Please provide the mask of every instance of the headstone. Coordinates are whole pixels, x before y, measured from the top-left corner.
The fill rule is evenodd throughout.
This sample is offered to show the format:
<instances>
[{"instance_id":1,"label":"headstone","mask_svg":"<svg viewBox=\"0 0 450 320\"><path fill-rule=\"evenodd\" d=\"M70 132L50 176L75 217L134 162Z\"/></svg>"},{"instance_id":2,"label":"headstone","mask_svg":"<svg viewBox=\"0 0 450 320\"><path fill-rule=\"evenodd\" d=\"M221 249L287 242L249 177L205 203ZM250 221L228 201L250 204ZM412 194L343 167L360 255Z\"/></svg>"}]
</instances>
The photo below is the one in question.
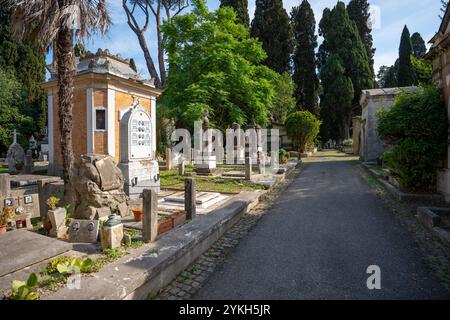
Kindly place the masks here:
<instances>
[{"instance_id":1,"label":"headstone","mask_svg":"<svg viewBox=\"0 0 450 320\"><path fill-rule=\"evenodd\" d=\"M32 172L33 161L32 158L32 152L31 150L27 150L27 152L24 158L24 173L27 174L31 174Z\"/></svg>"},{"instance_id":2,"label":"headstone","mask_svg":"<svg viewBox=\"0 0 450 320\"><path fill-rule=\"evenodd\" d=\"M9 197L11 189L10 188L10 175L8 174L0 174L0 197Z\"/></svg>"},{"instance_id":3,"label":"headstone","mask_svg":"<svg viewBox=\"0 0 450 320\"><path fill-rule=\"evenodd\" d=\"M140 105L136 104L129 109L121 113L120 128L120 152L121 158L119 166L123 173L125 182L124 187L126 194L133 198L140 198L144 189L155 189L158 193L160 189L160 181L159 166L154 156L153 147L156 139L151 117L145 109Z\"/></svg>"},{"instance_id":4,"label":"headstone","mask_svg":"<svg viewBox=\"0 0 450 320\"><path fill-rule=\"evenodd\" d=\"M278 172L279 168L279 155L277 151L271 151L271 160L270 158L271 163L271 167L274 173Z\"/></svg>"},{"instance_id":5,"label":"headstone","mask_svg":"<svg viewBox=\"0 0 450 320\"><path fill-rule=\"evenodd\" d=\"M17 142L17 132L15 129L13 132L13 142L9 147L7 154L7 161L8 165L9 173L15 173L17 172L16 167L16 162L23 162L25 157L25 154L23 149Z\"/></svg>"},{"instance_id":6,"label":"headstone","mask_svg":"<svg viewBox=\"0 0 450 320\"><path fill-rule=\"evenodd\" d=\"M196 183L195 179L191 178L187 178L186 180L185 178L185 205L186 217L189 221L190 220L194 219L196 216Z\"/></svg>"},{"instance_id":7,"label":"headstone","mask_svg":"<svg viewBox=\"0 0 450 320\"><path fill-rule=\"evenodd\" d=\"M64 208L57 208L54 210L49 210L48 213L48 217L52 225L52 229L50 231L50 236L52 237L61 238L65 238L67 234L66 220L67 214L66 209Z\"/></svg>"},{"instance_id":8,"label":"headstone","mask_svg":"<svg viewBox=\"0 0 450 320\"><path fill-rule=\"evenodd\" d=\"M173 166L172 165L172 152L171 148L167 147L166 150L165 154L166 168L168 170L172 170Z\"/></svg>"},{"instance_id":9,"label":"headstone","mask_svg":"<svg viewBox=\"0 0 450 320\"><path fill-rule=\"evenodd\" d=\"M155 241L158 233L158 201L156 192L153 190L144 190L143 195L143 217L142 221L143 227L142 233L143 241L147 243Z\"/></svg>"},{"instance_id":10,"label":"headstone","mask_svg":"<svg viewBox=\"0 0 450 320\"><path fill-rule=\"evenodd\" d=\"M182 159L181 158L179 165L179 174L180 176L184 176L185 174L185 161Z\"/></svg>"},{"instance_id":11,"label":"headstone","mask_svg":"<svg viewBox=\"0 0 450 320\"><path fill-rule=\"evenodd\" d=\"M101 237L101 244L103 249L113 249L121 247L124 235L123 229L123 225L118 217L114 213L108 217L110 218L104 223L102 230Z\"/></svg>"},{"instance_id":12,"label":"headstone","mask_svg":"<svg viewBox=\"0 0 450 320\"><path fill-rule=\"evenodd\" d=\"M206 108L203 114L202 125L202 136L206 134L207 135L207 139L206 145L202 140L202 147L200 163L196 163L195 172L199 175L218 175L221 173L217 169L217 157L213 153L213 134L211 130L209 130L209 118L208 120L209 113Z\"/></svg>"},{"instance_id":13,"label":"headstone","mask_svg":"<svg viewBox=\"0 0 450 320\"><path fill-rule=\"evenodd\" d=\"M99 220L84 220L72 219L69 228L69 242L74 243L96 243L98 238L99 228Z\"/></svg>"},{"instance_id":14,"label":"headstone","mask_svg":"<svg viewBox=\"0 0 450 320\"><path fill-rule=\"evenodd\" d=\"M250 157L246 157L245 160L245 180L251 181L252 169L252 159Z\"/></svg>"},{"instance_id":15,"label":"headstone","mask_svg":"<svg viewBox=\"0 0 450 320\"><path fill-rule=\"evenodd\" d=\"M259 172L260 174L265 175L265 171L266 159L264 154L262 152L260 155Z\"/></svg>"}]
</instances>

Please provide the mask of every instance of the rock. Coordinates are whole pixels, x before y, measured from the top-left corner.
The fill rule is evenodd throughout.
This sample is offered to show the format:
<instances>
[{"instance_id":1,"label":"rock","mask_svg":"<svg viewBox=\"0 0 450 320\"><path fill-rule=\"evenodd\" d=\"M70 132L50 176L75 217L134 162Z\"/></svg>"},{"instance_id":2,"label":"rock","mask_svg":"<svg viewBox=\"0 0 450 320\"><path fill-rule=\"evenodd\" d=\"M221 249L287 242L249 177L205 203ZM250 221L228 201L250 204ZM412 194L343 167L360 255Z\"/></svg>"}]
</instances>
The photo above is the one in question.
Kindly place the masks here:
<instances>
[{"instance_id":1,"label":"rock","mask_svg":"<svg viewBox=\"0 0 450 320\"><path fill-rule=\"evenodd\" d=\"M111 209L108 207L103 207L101 208L97 208L97 213L95 217L96 220L102 220L103 218L108 217L111 213Z\"/></svg>"},{"instance_id":2,"label":"rock","mask_svg":"<svg viewBox=\"0 0 450 320\"><path fill-rule=\"evenodd\" d=\"M76 191L76 204L74 212L74 218L79 219L87 219L89 220L102 218L110 213L108 210L117 208L122 216L128 215L128 211L129 199L124 191L124 178L122 172L116 165L113 158L107 155L83 155L78 176L74 180L74 187Z\"/></svg>"},{"instance_id":3,"label":"rock","mask_svg":"<svg viewBox=\"0 0 450 320\"><path fill-rule=\"evenodd\" d=\"M67 213L65 208L57 208L54 210L49 210L48 213L48 217L52 225L52 229L50 231L50 236L52 237L63 238L67 232L67 229L63 229L65 228Z\"/></svg>"}]
</instances>

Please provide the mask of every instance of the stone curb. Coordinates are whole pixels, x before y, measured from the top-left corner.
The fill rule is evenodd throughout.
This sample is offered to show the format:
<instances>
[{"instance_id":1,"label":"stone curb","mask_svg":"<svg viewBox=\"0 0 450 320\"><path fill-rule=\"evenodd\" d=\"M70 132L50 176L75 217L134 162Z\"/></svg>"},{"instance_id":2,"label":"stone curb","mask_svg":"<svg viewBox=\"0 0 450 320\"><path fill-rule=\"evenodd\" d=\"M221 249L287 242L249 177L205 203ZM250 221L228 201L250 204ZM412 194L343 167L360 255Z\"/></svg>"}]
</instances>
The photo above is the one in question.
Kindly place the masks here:
<instances>
[{"instance_id":1,"label":"stone curb","mask_svg":"<svg viewBox=\"0 0 450 320\"><path fill-rule=\"evenodd\" d=\"M418 194L406 193L401 191L391 184L384 179L381 174L372 169L367 165L365 163L361 163L361 166L367 171L393 196L400 201L406 201L404 202L413 201L417 202L421 201L442 203L445 204L445 199L443 195L439 194Z\"/></svg>"},{"instance_id":2,"label":"stone curb","mask_svg":"<svg viewBox=\"0 0 450 320\"><path fill-rule=\"evenodd\" d=\"M450 233L448 229L442 228L441 223L442 221L440 216L432 211L445 211L450 216L450 209L448 208L421 207L417 208L417 209L417 217L426 227L432 231L433 235L441 240L446 246L450 248Z\"/></svg>"},{"instance_id":3,"label":"stone curb","mask_svg":"<svg viewBox=\"0 0 450 320\"><path fill-rule=\"evenodd\" d=\"M170 231L154 243L146 245L138 249L132 254L126 256L113 263L107 265L91 277L81 277L79 290L70 289L66 287L47 297L46 300L110 300L133 299L145 299L149 292L157 292L171 282L176 276L193 262L239 220L241 216L256 206L266 191L257 192L242 192L219 208L212 214L198 216L195 220Z\"/></svg>"}]
</instances>

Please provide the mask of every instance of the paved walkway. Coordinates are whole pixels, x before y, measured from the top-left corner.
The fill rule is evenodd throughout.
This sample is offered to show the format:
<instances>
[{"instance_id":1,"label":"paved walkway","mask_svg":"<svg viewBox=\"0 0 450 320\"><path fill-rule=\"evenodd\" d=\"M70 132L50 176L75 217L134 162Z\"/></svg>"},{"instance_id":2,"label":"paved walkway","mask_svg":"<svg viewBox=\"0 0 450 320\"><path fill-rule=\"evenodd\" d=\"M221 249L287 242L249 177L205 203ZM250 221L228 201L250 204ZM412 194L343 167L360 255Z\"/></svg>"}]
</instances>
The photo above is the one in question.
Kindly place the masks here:
<instances>
[{"instance_id":1,"label":"paved walkway","mask_svg":"<svg viewBox=\"0 0 450 320\"><path fill-rule=\"evenodd\" d=\"M450 298L449 294L431 275L421 256L418 248L408 231L402 226L356 170L358 163L354 161L341 161L319 157L312 163L307 165L302 173L278 200L275 206L260 221L235 249L225 262L196 294L192 299L419 299ZM368 276L366 269L374 264L381 268L381 290L368 290L366 283Z\"/></svg>"}]
</instances>

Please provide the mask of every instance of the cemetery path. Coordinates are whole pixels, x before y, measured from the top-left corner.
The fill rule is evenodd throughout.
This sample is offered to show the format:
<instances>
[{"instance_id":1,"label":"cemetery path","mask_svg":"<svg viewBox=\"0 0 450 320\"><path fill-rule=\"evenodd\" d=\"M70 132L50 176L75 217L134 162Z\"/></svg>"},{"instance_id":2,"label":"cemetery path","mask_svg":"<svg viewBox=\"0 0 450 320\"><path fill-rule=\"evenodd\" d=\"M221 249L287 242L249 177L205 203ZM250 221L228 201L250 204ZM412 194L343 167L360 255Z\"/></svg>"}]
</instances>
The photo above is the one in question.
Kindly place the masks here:
<instances>
[{"instance_id":1,"label":"cemetery path","mask_svg":"<svg viewBox=\"0 0 450 320\"><path fill-rule=\"evenodd\" d=\"M431 274L411 234L401 224L358 172L358 162L350 158L316 158L306 166L302 173L279 198L270 210L240 243L192 299L423 299L450 298L449 294ZM366 285L368 277L367 268L375 264L381 268L381 290L369 290Z\"/></svg>"}]
</instances>

